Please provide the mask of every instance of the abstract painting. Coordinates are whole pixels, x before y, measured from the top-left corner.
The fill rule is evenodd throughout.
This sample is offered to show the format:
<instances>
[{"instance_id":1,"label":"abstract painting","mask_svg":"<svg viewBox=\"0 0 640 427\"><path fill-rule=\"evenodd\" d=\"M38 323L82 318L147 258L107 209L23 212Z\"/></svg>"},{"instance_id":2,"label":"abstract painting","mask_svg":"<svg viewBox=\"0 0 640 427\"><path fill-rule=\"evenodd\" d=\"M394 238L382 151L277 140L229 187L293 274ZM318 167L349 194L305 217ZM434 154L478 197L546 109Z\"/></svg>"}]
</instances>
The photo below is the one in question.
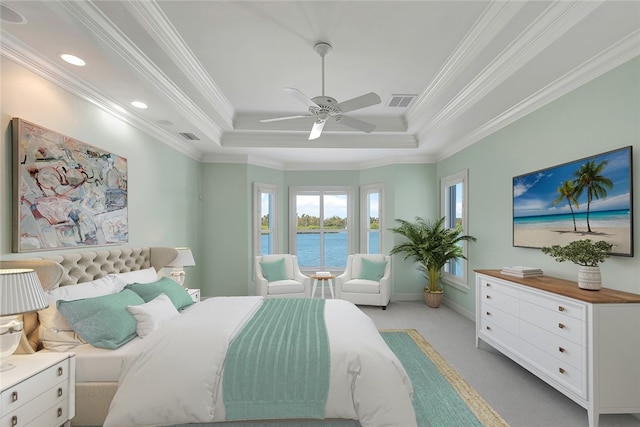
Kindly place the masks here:
<instances>
[{"instance_id":1,"label":"abstract painting","mask_svg":"<svg viewBox=\"0 0 640 427\"><path fill-rule=\"evenodd\" d=\"M128 239L127 159L18 118L12 119L14 198L13 225L14 234L13 252L23 252L127 243Z\"/></svg>"},{"instance_id":2,"label":"abstract painting","mask_svg":"<svg viewBox=\"0 0 640 427\"><path fill-rule=\"evenodd\" d=\"M613 244L612 255L633 256L633 234L632 147L629 146L545 169L513 177L513 246L538 248L546 246L559 245L563 246L575 240L586 239L597 241L603 240Z\"/></svg>"}]
</instances>

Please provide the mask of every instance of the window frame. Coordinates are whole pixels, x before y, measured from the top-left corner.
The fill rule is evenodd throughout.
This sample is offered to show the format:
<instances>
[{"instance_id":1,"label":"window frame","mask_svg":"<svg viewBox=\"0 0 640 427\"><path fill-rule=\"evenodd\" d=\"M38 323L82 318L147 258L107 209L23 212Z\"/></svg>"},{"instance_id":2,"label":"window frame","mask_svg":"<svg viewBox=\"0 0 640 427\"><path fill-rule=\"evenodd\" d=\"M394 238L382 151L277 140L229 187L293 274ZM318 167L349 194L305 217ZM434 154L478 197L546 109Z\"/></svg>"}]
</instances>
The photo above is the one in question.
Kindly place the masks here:
<instances>
[{"instance_id":1,"label":"window frame","mask_svg":"<svg viewBox=\"0 0 640 427\"><path fill-rule=\"evenodd\" d=\"M261 226L262 212L262 194L267 193L271 194L270 225L272 240L272 253L279 253L280 249L279 226L278 191L278 185L256 182L254 184L254 207L253 218L254 230L253 234L254 252L254 256L266 255L261 253L261 240L262 230Z\"/></svg>"},{"instance_id":2,"label":"window frame","mask_svg":"<svg viewBox=\"0 0 640 427\"><path fill-rule=\"evenodd\" d=\"M370 253L369 248L369 229L370 222L369 213L369 195L373 193L378 193L378 216L379 232L378 253L383 255L384 251L384 239L383 235L384 225L384 184L380 183L375 184L368 184L360 186L360 251L363 253Z\"/></svg>"},{"instance_id":3,"label":"window frame","mask_svg":"<svg viewBox=\"0 0 640 427\"><path fill-rule=\"evenodd\" d=\"M289 186L289 246L291 254L297 254L297 195L312 195L321 194L320 217L324 219L324 194L334 192L344 192L347 197L347 220L345 229L347 234L347 255L353 253L354 242L353 223L354 202L353 197L353 186ZM317 267L306 267L300 266L301 272L306 273L315 272ZM331 266L333 271L341 271L343 267ZM321 240L320 250L323 251L323 241ZM321 265L320 268L327 269L330 267ZM322 265L323 255L321 251L320 258Z\"/></svg>"},{"instance_id":4,"label":"window frame","mask_svg":"<svg viewBox=\"0 0 640 427\"><path fill-rule=\"evenodd\" d=\"M452 228L451 214L455 220L457 211L456 200L451 200L451 188L461 184L462 186L462 192L460 212L462 216L461 222L464 234L468 234L468 195L469 191L468 180L468 168L458 172L442 177L440 181L441 193L441 212L443 217L445 217L445 227ZM468 283L468 259L460 259L460 266L461 274L460 276L447 272L445 267L441 273L441 278L443 282L467 293L471 289ZM462 241L463 253L465 257L468 257L468 241Z\"/></svg>"}]
</instances>

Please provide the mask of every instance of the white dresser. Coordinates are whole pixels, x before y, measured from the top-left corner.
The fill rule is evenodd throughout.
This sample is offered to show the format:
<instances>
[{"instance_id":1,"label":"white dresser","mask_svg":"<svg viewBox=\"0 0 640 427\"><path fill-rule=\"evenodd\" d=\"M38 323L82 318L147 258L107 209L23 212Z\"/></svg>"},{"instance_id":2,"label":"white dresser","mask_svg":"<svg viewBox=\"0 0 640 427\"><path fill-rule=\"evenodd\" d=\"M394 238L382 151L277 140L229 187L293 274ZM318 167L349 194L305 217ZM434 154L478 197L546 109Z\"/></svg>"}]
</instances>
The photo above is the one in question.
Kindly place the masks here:
<instances>
[{"instance_id":1,"label":"white dresser","mask_svg":"<svg viewBox=\"0 0 640 427\"><path fill-rule=\"evenodd\" d=\"M75 356L70 353L38 352L34 354L13 355L8 361L16 367L0 373L0 427L19 427L26 426L41 427L69 425L69 420L75 416Z\"/></svg>"},{"instance_id":2,"label":"white dresser","mask_svg":"<svg viewBox=\"0 0 640 427\"><path fill-rule=\"evenodd\" d=\"M482 339L588 410L589 427L597 427L600 414L615 413L640 413L640 295L603 288L599 292L579 289L577 283L545 276L529 278L519 278L501 274L499 270L476 270L476 348Z\"/></svg>"}]
</instances>

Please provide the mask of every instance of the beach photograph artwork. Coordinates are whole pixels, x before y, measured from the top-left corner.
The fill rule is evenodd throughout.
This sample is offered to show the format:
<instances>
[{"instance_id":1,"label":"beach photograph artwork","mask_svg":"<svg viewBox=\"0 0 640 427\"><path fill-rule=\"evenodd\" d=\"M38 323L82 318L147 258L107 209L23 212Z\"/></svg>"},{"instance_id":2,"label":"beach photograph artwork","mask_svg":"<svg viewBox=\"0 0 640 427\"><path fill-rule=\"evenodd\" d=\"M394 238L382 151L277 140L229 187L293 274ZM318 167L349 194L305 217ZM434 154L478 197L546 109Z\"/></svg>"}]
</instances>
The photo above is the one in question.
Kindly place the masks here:
<instances>
[{"instance_id":1,"label":"beach photograph artwork","mask_svg":"<svg viewBox=\"0 0 640 427\"><path fill-rule=\"evenodd\" d=\"M612 254L617 255L633 256L632 171L632 148L630 146L522 175L513 178L513 246L537 248L554 245L565 245L575 240L588 239L595 241L603 240L613 244Z\"/></svg>"}]
</instances>

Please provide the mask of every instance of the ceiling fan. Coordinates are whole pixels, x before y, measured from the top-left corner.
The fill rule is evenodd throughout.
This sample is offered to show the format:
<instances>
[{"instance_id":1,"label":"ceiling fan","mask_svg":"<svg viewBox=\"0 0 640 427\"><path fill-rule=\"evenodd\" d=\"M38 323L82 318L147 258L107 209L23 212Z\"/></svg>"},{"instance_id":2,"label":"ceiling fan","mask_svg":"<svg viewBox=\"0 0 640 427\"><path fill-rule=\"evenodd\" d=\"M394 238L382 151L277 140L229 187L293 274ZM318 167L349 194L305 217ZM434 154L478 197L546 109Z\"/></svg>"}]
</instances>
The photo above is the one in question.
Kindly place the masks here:
<instances>
[{"instance_id":1,"label":"ceiling fan","mask_svg":"<svg viewBox=\"0 0 640 427\"><path fill-rule=\"evenodd\" d=\"M316 118L308 139L311 140L317 139L321 134L325 124L329 118L333 118L336 122L363 132L370 133L375 129L375 125L343 114L344 113L378 104L382 101L376 93L371 92L343 102L338 103L335 98L325 96L324 91L325 87L324 82L324 57L331 49L331 45L325 42L319 42L314 47L315 52L322 58L322 95L310 99L298 89L286 87L283 90L306 105L308 106L309 114L291 116L260 120L262 123L293 119L312 117Z\"/></svg>"}]
</instances>

